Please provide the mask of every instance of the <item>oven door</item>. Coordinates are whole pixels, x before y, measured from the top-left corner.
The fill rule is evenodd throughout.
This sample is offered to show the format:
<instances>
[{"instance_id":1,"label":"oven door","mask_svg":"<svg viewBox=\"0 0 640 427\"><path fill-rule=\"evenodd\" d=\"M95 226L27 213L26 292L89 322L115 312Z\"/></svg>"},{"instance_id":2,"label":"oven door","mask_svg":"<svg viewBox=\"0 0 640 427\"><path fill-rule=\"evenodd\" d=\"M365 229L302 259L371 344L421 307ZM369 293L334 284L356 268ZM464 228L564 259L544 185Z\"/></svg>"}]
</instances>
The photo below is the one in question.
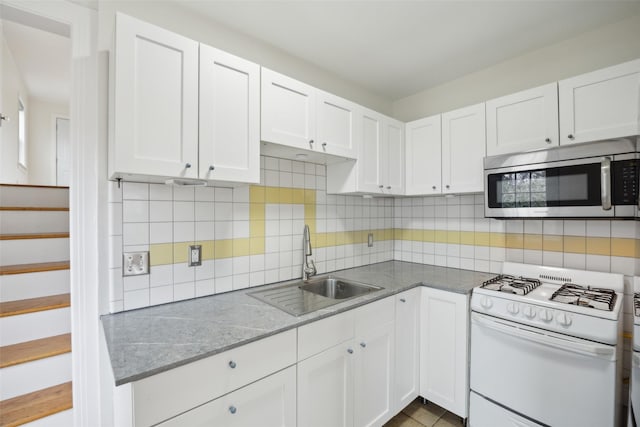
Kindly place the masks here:
<instances>
[{"instance_id":1,"label":"oven door","mask_svg":"<svg viewBox=\"0 0 640 427\"><path fill-rule=\"evenodd\" d=\"M616 419L616 347L575 338L503 320L473 312L471 318L471 365L470 384L473 391L531 420L551 426L581 427L592 426L614 426ZM474 413L470 411L470 422L474 425Z\"/></svg>"}]
</instances>

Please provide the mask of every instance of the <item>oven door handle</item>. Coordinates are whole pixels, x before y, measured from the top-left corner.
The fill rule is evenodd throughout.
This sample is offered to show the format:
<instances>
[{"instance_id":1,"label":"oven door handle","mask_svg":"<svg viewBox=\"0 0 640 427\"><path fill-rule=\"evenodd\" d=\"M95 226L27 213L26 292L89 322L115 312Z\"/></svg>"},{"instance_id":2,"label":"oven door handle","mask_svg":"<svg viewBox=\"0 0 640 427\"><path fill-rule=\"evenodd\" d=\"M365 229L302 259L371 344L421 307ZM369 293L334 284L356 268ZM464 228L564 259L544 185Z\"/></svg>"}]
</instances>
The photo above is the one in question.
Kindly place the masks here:
<instances>
[{"instance_id":1,"label":"oven door handle","mask_svg":"<svg viewBox=\"0 0 640 427\"><path fill-rule=\"evenodd\" d=\"M479 314L472 312L472 322L499 332L551 347L584 355L613 360L615 359L615 347L596 343L583 343L556 337L542 333L527 330L517 326L512 326L501 322L490 320Z\"/></svg>"},{"instance_id":2,"label":"oven door handle","mask_svg":"<svg viewBox=\"0 0 640 427\"><path fill-rule=\"evenodd\" d=\"M612 206L612 199L611 192L612 188L611 181L611 157L604 157L601 162L601 202L603 210L610 210Z\"/></svg>"}]
</instances>

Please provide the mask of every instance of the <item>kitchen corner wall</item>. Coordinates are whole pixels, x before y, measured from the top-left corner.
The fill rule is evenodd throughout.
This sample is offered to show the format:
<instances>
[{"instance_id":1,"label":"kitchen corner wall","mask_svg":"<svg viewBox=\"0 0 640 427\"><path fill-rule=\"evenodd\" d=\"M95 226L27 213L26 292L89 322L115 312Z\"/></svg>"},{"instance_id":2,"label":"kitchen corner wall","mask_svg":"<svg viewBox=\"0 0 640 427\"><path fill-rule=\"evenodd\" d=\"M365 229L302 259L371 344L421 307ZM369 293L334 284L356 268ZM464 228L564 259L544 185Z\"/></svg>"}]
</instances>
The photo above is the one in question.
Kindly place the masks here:
<instances>
[{"instance_id":1,"label":"kitchen corner wall","mask_svg":"<svg viewBox=\"0 0 640 427\"><path fill-rule=\"evenodd\" d=\"M176 187L160 184L123 183L120 189L116 183L109 183L109 230L110 312L117 312L271 283L300 277L302 262L302 234L305 223L310 226L314 260L321 273L393 259L393 198L365 199L361 197L326 195L326 166L261 156L261 184L233 188L211 187ZM150 275L122 277L123 251L150 251ZM187 251L190 244L202 244L202 266L187 267ZM367 247L367 233L374 234L374 247Z\"/></svg>"}]
</instances>

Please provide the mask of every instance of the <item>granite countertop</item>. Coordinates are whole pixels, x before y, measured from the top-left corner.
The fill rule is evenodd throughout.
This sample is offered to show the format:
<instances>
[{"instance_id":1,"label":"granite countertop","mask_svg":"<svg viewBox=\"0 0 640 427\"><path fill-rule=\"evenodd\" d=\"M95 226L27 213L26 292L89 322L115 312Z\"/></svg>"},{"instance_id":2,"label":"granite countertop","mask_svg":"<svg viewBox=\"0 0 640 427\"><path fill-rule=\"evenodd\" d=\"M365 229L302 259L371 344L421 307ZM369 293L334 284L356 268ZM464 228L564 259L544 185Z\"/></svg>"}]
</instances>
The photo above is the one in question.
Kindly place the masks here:
<instances>
[{"instance_id":1,"label":"granite countertop","mask_svg":"<svg viewBox=\"0 0 640 427\"><path fill-rule=\"evenodd\" d=\"M388 261L330 273L343 278L384 287L381 291L365 295L298 317L288 314L246 294L259 288L253 288L125 312L102 316L102 322L116 385L126 384L248 343L323 318L327 317L406 290L421 285L458 293L466 294L494 274L397 261ZM258 289L282 285L284 283L263 286Z\"/></svg>"}]
</instances>

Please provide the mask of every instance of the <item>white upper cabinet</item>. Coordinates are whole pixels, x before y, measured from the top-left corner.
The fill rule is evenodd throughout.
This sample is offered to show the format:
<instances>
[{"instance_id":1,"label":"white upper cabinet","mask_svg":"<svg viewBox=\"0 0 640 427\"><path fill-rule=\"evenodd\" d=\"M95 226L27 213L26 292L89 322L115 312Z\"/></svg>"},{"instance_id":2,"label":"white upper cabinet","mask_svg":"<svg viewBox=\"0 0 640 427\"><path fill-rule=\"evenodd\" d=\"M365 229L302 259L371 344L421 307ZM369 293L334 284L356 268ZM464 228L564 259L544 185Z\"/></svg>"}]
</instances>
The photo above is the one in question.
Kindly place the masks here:
<instances>
[{"instance_id":1,"label":"white upper cabinet","mask_svg":"<svg viewBox=\"0 0 640 427\"><path fill-rule=\"evenodd\" d=\"M114 123L110 148L109 177L113 178L127 174L135 174L177 177L197 178L198 172L198 42L117 12L116 21L114 62L112 70L113 101L110 108Z\"/></svg>"},{"instance_id":2,"label":"white upper cabinet","mask_svg":"<svg viewBox=\"0 0 640 427\"><path fill-rule=\"evenodd\" d=\"M261 110L262 114L261 129L261 140L302 149L315 149L316 119L316 89L296 80L263 67L262 72L262 91Z\"/></svg>"},{"instance_id":3,"label":"white upper cabinet","mask_svg":"<svg viewBox=\"0 0 640 427\"><path fill-rule=\"evenodd\" d=\"M551 147L559 145L558 130L558 95L557 82L501 97L486 102L487 146L487 156Z\"/></svg>"},{"instance_id":4,"label":"white upper cabinet","mask_svg":"<svg viewBox=\"0 0 640 427\"><path fill-rule=\"evenodd\" d=\"M356 158L358 146L358 132L360 129L359 122L361 115L358 110L359 106L356 104L323 91L318 90L316 94L317 98L317 122L318 146L314 147L324 152L349 158Z\"/></svg>"},{"instance_id":5,"label":"white upper cabinet","mask_svg":"<svg viewBox=\"0 0 640 427\"><path fill-rule=\"evenodd\" d=\"M206 45L200 44L200 79L199 164L199 175L201 179L250 182L257 183L260 179L260 67L256 64Z\"/></svg>"},{"instance_id":6,"label":"white upper cabinet","mask_svg":"<svg viewBox=\"0 0 640 427\"><path fill-rule=\"evenodd\" d=\"M405 129L406 141L406 182L405 195L411 195L439 194L442 190L441 185L441 115L437 115L407 123Z\"/></svg>"},{"instance_id":7,"label":"white upper cabinet","mask_svg":"<svg viewBox=\"0 0 640 427\"><path fill-rule=\"evenodd\" d=\"M384 116L371 110L364 110L362 117L361 125L362 131L362 140L360 146L358 160L355 166L358 170L357 187L350 191L356 191L378 193L382 192L383 184L381 183L383 179L380 160L383 150L383 144Z\"/></svg>"},{"instance_id":8,"label":"white upper cabinet","mask_svg":"<svg viewBox=\"0 0 640 427\"><path fill-rule=\"evenodd\" d=\"M382 155L379 159L381 174L381 180L380 184L384 185L383 192L387 194L398 195L404 194L405 160L404 123L390 118L385 118L384 122L383 143Z\"/></svg>"},{"instance_id":9,"label":"white upper cabinet","mask_svg":"<svg viewBox=\"0 0 640 427\"><path fill-rule=\"evenodd\" d=\"M622 137L640 134L640 59L559 81L560 131L561 144L568 144Z\"/></svg>"},{"instance_id":10,"label":"white upper cabinet","mask_svg":"<svg viewBox=\"0 0 640 427\"><path fill-rule=\"evenodd\" d=\"M442 183L444 187L443 193L479 192L484 190L483 183L483 159L485 155L485 104L482 103L442 114Z\"/></svg>"}]
</instances>

